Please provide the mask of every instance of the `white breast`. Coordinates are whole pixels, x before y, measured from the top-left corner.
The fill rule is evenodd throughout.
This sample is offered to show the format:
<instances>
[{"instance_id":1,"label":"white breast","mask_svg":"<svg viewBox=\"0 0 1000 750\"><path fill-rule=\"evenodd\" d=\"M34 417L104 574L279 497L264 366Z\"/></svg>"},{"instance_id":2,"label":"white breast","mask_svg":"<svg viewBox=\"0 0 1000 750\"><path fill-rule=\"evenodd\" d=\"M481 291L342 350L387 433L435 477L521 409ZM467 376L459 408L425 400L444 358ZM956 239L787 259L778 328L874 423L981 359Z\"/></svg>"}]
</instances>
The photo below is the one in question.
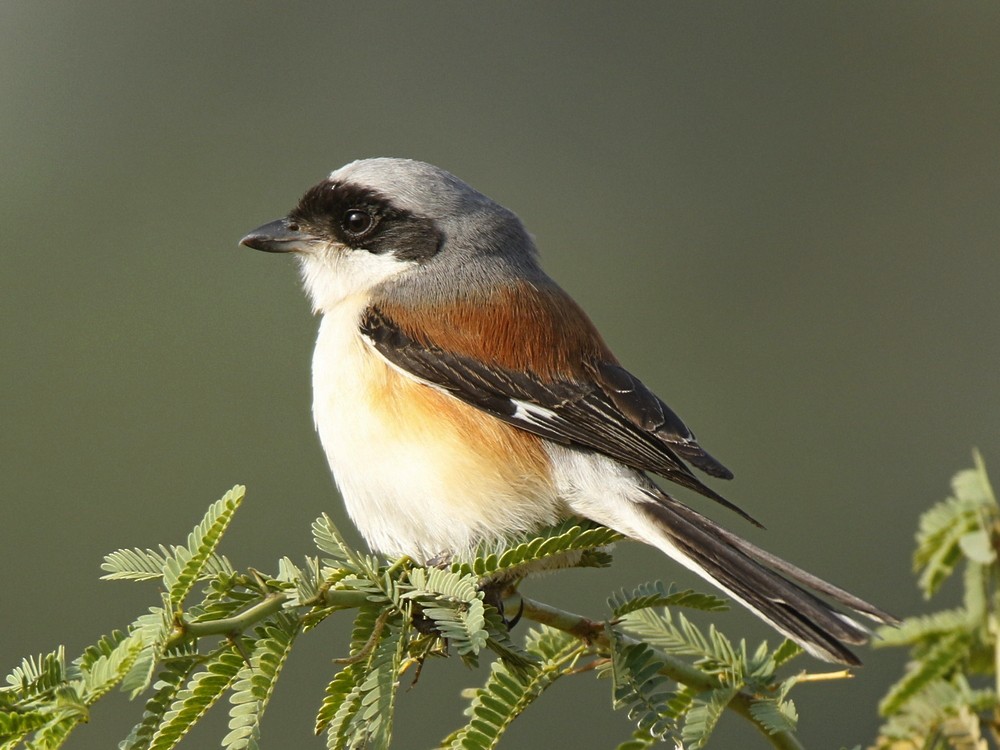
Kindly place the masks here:
<instances>
[{"instance_id":1,"label":"white breast","mask_svg":"<svg viewBox=\"0 0 1000 750\"><path fill-rule=\"evenodd\" d=\"M321 324L313 362L314 418L321 441L350 516L372 548L391 556L407 554L421 562L441 555L462 554L483 541L497 542L505 536L556 522L566 511L548 477L511 467L514 462L489 453L489 436L470 434L468 424L455 429L444 411L472 409L419 383L390 367L359 335L358 322L367 300L353 295L326 309ZM486 434L509 428L491 422L488 415L476 413L475 419L491 424ZM441 401L445 409L427 409L424 396ZM410 408L418 400L424 407Z\"/></svg>"}]
</instances>

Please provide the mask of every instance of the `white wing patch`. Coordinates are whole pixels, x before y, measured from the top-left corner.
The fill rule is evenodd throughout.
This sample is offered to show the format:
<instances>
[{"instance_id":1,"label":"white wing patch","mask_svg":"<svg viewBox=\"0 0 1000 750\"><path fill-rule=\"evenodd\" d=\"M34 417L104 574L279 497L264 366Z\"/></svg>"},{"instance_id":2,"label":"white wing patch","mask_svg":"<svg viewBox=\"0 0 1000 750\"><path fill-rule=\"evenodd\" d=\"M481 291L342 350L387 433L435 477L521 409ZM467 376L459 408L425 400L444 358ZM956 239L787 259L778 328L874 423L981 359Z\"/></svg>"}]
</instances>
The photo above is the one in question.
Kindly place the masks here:
<instances>
[{"instance_id":1,"label":"white wing patch","mask_svg":"<svg viewBox=\"0 0 1000 750\"><path fill-rule=\"evenodd\" d=\"M530 402L523 401L518 399L510 399L515 406L515 410L513 417L518 420L542 426L550 424L555 420L557 416L555 412L549 409Z\"/></svg>"}]
</instances>

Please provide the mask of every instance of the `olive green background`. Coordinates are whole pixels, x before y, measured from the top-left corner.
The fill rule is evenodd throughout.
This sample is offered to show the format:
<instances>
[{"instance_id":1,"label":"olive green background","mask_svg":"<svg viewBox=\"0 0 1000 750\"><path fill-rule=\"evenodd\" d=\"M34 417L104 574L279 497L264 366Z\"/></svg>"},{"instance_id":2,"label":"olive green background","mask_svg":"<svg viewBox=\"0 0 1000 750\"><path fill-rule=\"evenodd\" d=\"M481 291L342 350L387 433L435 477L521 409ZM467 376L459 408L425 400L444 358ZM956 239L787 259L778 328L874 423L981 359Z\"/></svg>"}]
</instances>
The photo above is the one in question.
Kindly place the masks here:
<instances>
[{"instance_id":1,"label":"olive green background","mask_svg":"<svg viewBox=\"0 0 1000 750\"><path fill-rule=\"evenodd\" d=\"M917 514L947 493L949 479L977 444L1000 477L1000 305L1000 5L993 3L503 3L55 3L0 3L0 566L0 668L64 642L70 654L158 601L156 586L98 582L101 555L119 547L180 542L210 502L238 481L250 489L224 547L238 565L273 569L278 556L308 554L310 521L328 510L352 537L310 423L309 362L315 327L291 260L236 247L245 232L286 212L306 188L342 163L364 156L399 155L438 163L519 213L538 240L546 267L588 310L620 358L673 406L738 477L723 489L770 528L756 532L734 515L711 513L758 543L904 616L922 608L909 568ZM855 680L799 689L802 740L821 749L868 742L877 728L876 700L902 668L903 654L869 650ZM627 718L609 711L609 686L586 675L560 683L516 724L505 747L613 747L629 733ZM263 725L266 748L323 748L311 735L312 717L345 644L345 617L301 640ZM657 578L696 582L654 551L624 544L611 571L572 571L527 583L530 594L594 616L611 589ZM400 699L396 747L428 748L462 721L459 690L484 679L455 663L434 662ZM112 748L142 710L117 696L102 702L69 747ZM712 747L765 747L740 720L727 718ZM751 617L736 611L714 617L728 634L775 638ZM187 745L214 747L224 732L225 707Z\"/></svg>"}]
</instances>

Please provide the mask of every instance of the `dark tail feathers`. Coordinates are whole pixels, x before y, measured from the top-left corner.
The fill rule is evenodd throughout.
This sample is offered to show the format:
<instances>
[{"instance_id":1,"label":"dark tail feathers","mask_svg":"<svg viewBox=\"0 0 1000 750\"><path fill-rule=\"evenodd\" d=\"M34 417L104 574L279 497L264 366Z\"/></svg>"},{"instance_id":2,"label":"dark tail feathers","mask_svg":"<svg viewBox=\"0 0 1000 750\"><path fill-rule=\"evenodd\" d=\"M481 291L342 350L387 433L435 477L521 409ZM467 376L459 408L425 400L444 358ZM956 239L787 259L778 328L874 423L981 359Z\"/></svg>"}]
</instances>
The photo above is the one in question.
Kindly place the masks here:
<instances>
[{"instance_id":1,"label":"dark tail feathers","mask_svg":"<svg viewBox=\"0 0 1000 750\"><path fill-rule=\"evenodd\" d=\"M816 593L879 623L897 624L896 618L853 595L743 540L692 509L663 493L638 506L641 514L653 523L660 536L659 540L647 540L718 586L784 635L801 645L806 651L823 660L850 665L860 665L860 660L847 646L866 643L871 632L853 618L834 609Z\"/></svg>"}]
</instances>

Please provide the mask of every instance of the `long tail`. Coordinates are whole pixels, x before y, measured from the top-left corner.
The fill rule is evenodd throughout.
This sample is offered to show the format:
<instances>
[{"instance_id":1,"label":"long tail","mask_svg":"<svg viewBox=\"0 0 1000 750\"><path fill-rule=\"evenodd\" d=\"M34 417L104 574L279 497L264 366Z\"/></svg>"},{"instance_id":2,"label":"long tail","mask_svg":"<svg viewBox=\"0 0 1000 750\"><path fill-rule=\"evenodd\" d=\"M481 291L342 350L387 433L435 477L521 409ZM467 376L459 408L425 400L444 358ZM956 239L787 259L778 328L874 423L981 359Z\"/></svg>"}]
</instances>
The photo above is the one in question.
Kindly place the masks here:
<instances>
[{"instance_id":1,"label":"long tail","mask_svg":"<svg viewBox=\"0 0 1000 750\"><path fill-rule=\"evenodd\" d=\"M878 623L897 624L897 618L845 591L749 543L664 493L655 493L651 489L647 500L634 504L629 533L656 547L733 597L782 634L798 643L809 653L822 660L850 665L860 665L860 660L847 646L866 643L870 635L869 630L850 616L839 612L816 594L823 596Z\"/></svg>"}]
</instances>

